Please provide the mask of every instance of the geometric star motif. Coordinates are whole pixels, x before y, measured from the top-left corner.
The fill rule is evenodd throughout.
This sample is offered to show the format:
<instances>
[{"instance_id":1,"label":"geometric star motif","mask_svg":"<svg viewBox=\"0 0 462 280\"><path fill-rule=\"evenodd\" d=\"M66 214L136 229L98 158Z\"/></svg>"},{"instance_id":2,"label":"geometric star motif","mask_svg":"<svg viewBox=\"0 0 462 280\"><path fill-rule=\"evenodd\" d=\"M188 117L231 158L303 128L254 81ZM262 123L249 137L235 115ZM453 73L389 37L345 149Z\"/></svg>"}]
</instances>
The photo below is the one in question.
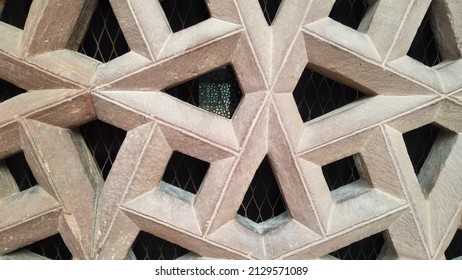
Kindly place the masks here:
<instances>
[{"instance_id":1,"label":"geometric star motif","mask_svg":"<svg viewBox=\"0 0 462 280\"><path fill-rule=\"evenodd\" d=\"M28 91L0 104L0 160L22 151L39 185L20 193L6 168L0 168L0 255L6 254L59 232L74 259L123 259L132 257L131 246L140 232L147 232L208 258L283 259L320 258L338 249L379 232L387 232L394 256L383 254L383 258L442 259L457 229L462 227L462 178L457 169L462 163L461 125L462 109L461 8L454 0L430 1L367 1L375 6L361 22L361 32L328 18L335 1L282 1L274 19L268 25L257 0L210 0L206 2L211 17L188 28L173 33L159 1L146 0L110 1L131 51L107 63L102 63L76 52L97 2L80 0L68 2L46 0L33 2L23 31L0 21L0 78ZM234 114L228 119L182 101L166 93L167 89L226 65L232 65L244 96ZM299 114L293 93L305 67L363 92L368 96L304 124ZM269 160L286 206L286 212L257 224L237 214L254 175L265 157ZM81 134L75 128L98 119L128 132L105 182ZM174 151L211 164L196 195L162 181L162 176ZM406 56L414 35L429 7L437 26L436 39L449 44L441 48L443 62L430 68ZM415 175L402 134L431 123L445 131L437 139L419 174ZM330 191L322 167L350 156L354 157L360 179Z\"/></svg>"}]
</instances>

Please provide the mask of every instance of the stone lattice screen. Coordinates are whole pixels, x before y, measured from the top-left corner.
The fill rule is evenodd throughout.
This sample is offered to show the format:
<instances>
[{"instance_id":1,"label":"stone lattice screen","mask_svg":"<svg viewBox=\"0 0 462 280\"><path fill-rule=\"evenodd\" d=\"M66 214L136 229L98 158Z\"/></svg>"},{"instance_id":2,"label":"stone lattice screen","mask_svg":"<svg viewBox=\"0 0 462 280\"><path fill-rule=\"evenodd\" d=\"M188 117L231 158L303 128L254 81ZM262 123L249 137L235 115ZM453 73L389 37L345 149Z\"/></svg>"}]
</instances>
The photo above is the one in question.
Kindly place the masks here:
<instances>
[{"instance_id":1,"label":"stone lattice screen","mask_svg":"<svg viewBox=\"0 0 462 280\"><path fill-rule=\"evenodd\" d=\"M458 0L284 0L280 1L234 0L110 0L114 15L106 13L100 0L0 0L0 233L0 254L5 258L39 258L35 244L44 239L53 245L41 245L45 256L57 254L56 258L97 259L139 258L138 247L148 248L154 237L176 245L172 258L189 251L206 258L310 259L331 256L342 258L351 250L364 250L361 240L371 240L377 258L426 259L456 258L462 256L462 173L462 144L458 134L462 132L462 2ZM270 198L270 190L257 188L258 184L278 186L276 198ZM433 33L426 39L426 29Z\"/></svg>"}]
</instances>

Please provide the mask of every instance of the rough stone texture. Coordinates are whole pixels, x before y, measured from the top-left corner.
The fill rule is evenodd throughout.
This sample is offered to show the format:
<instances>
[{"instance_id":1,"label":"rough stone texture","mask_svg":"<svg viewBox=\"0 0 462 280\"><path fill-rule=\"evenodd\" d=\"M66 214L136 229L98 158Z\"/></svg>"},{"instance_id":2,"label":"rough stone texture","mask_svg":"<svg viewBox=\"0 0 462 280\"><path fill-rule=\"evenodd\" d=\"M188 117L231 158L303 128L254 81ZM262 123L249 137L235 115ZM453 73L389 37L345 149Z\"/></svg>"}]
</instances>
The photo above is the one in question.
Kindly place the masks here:
<instances>
[{"instance_id":1,"label":"rough stone texture","mask_svg":"<svg viewBox=\"0 0 462 280\"><path fill-rule=\"evenodd\" d=\"M436 35L445 45L440 48L445 61L431 69L406 55L418 27L430 5L430 0L368 1L371 7L358 32L328 18L334 0L283 0L273 24L268 26L256 0L207 0L211 19L173 34L159 3L151 0L110 0L131 51L105 65L76 52L96 1L33 1L24 31L0 22L0 78L23 88L28 92L0 104L0 159L22 150L39 185L20 193L6 166L0 164L0 255L6 254L59 232L75 259L132 259L130 248L140 229L179 245L205 258L246 258L273 259L320 258L337 249L373 234L387 230L393 250L386 250L382 258L441 259L461 221L462 205L462 144L459 136L462 131L462 14L459 0L435 0L433 23ZM231 120L204 111L167 95L162 90L226 64L232 64L245 95ZM303 70L307 66L335 80L364 91L370 97L312 121L302 123L292 93ZM285 214L258 224L235 215L257 168L267 154L289 210ZM84 141L71 129L96 118L129 132L105 183ZM210 162L210 167L199 192L195 196L160 181L173 150ZM438 139L421 172L416 177L401 135L429 123L435 123L448 131ZM361 161L361 179L330 193L320 167L355 154ZM3 258L35 259L35 254L19 251ZM6 1L0 0L0 12Z\"/></svg>"}]
</instances>

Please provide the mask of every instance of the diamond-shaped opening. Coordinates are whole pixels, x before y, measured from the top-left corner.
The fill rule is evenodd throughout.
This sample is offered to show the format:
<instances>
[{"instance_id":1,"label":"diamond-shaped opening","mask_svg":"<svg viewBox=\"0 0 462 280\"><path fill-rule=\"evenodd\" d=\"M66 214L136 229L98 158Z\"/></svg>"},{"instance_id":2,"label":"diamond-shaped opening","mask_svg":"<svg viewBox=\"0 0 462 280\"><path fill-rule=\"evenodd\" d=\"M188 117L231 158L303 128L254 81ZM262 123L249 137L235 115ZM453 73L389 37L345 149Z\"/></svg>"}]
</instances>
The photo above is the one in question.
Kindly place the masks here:
<instances>
[{"instance_id":1,"label":"diamond-shaped opening","mask_svg":"<svg viewBox=\"0 0 462 280\"><path fill-rule=\"evenodd\" d=\"M344 25L356 30L359 29L361 23L363 19L368 11L369 5L368 1L362 0L336 0L332 9L329 15L330 18Z\"/></svg>"},{"instance_id":2,"label":"diamond-shaped opening","mask_svg":"<svg viewBox=\"0 0 462 280\"><path fill-rule=\"evenodd\" d=\"M80 131L85 141L87 146L91 152L100 170L104 180L106 179L119 151L122 144L126 136L126 131L110 125L99 120L95 120L80 127Z\"/></svg>"},{"instance_id":3,"label":"diamond-shaped opening","mask_svg":"<svg viewBox=\"0 0 462 280\"><path fill-rule=\"evenodd\" d=\"M456 231L456 232L453 239L448 247L445 252L446 259L450 260L461 257L462 255L462 230L460 229Z\"/></svg>"},{"instance_id":4,"label":"diamond-shaped opening","mask_svg":"<svg viewBox=\"0 0 462 280\"><path fill-rule=\"evenodd\" d=\"M204 0L159 0L166 17L173 32L177 32L192 26L206 20L210 18L210 14L207 6Z\"/></svg>"},{"instance_id":5,"label":"diamond-shaped opening","mask_svg":"<svg viewBox=\"0 0 462 280\"><path fill-rule=\"evenodd\" d=\"M242 97L242 92L234 71L231 65L228 65L209 72L196 78L170 88L164 90L166 93L192 105L213 113L231 119Z\"/></svg>"},{"instance_id":6,"label":"diamond-shaped opening","mask_svg":"<svg viewBox=\"0 0 462 280\"><path fill-rule=\"evenodd\" d=\"M380 255L385 244L385 237L384 239L385 232L381 232L370 236L349 245L330 253L330 255L341 260L376 260Z\"/></svg>"},{"instance_id":7,"label":"diamond-shaped opening","mask_svg":"<svg viewBox=\"0 0 462 280\"><path fill-rule=\"evenodd\" d=\"M117 19L109 2L109 0L99 0L89 26L88 30L78 51L81 53L93 58L102 62L107 62L116 58L130 51L129 47L126 41Z\"/></svg>"},{"instance_id":8,"label":"diamond-shaped opening","mask_svg":"<svg viewBox=\"0 0 462 280\"><path fill-rule=\"evenodd\" d=\"M283 0L259 0L259 3L262 10L264 16L269 26L270 25L271 25L276 15L282 1Z\"/></svg>"},{"instance_id":9,"label":"diamond-shaped opening","mask_svg":"<svg viewBox=\"0 0 462 280\"><path fill-rule=\"evenodd\" d=\"M24 28L26 21L32 2L32 0L8 0L4 1L0 1L0 20L6 23L16 27L20 29Z\"/></svg>"},{"instance_id":10,"label":"diamond-shaped opening","mask_svg":"<svg viewBox=\"0 0 462 280\"><path fill-rule=\"evenodd\" d=\"M23 248L29 250L32 252L47 258L55 260L72 260L72 255L65 243L59 234L57 234L36 242Z\"/></svg>"},{"instance_id":11,"label":"diamond-shaped opening","mask_svg":"<svg viewBox=\"0 0 462 280\"><path fill-rule=\"evenodd\" d=\"M16 183L20 191L24 191L32 187L37 185L37 182L26 160L23 152L19 152L3 160L9 170Z\"/></svg>"},{"instance_id":12,"label":"diamond-shaped opening","mask_svg":"<svg viewBox=\"0 0 462 280\"><path fill-rule=\"evenodd\" d=\"M431 67L437 65L443 60L440 53L440 50L437 44L435 35L431 26L430 15L430 8L425 15L420 26L419 27L409 50L407 54L410 57L426 65Z\"/></svg>"},{"instance_id":13,"label":"diamond-shaped opening","mask_svg":"<svg viewBox=\"0 0 462 280\"><path fill-rule=\"evenodd\" d=\"M178 258L190 252L178 245L169 242L158 237L156 237L146 232L141 231L133 244L132 249L134 254L138 260L173 260Z\"/></svg>"},{"instance_id":14,"label":"diamond-shaped opening","mask_svg":"<svg viewBox=\"0 0 462 280\"><path fill-rule=\"evenodd\" d=\"M440 132L440 128L432 124L428 124L403 134L403 137L407 150L409 156L413 166L415 174L418 175L426 160Z\"/></svg>"},{"instance_id":15,"label":"diamond-shaped opening","mask_svg":"<svg viewBox=\"0 0 462 280\"><path fill-rule=\"evenodd\" d=\"M25 92L27 91L14 85L4 80L0 79L0 103L5 101L18 95Z\"/></svg>"},{"instance_id":16,"label":"diamond-shaped opening","mask_svg":"<svg viewBox=\"0 0 462 280\"><path fill-rule=\"evenodd\" d=\"M356 165L360 163L360 156L357 154L339 160L326 165L322 167L323 174L330 191L333 191L347 185L359 180L361 178Z\"/></svg>"},{"instance_id":17,"label":"diamond-shaped opening","mask_svg":"<svg viewBox=\"0 0 462 280\"><path fill-rule=\"evenodd\" d=\"M206 174L210 165L209 163L193 157L174 151L168 163L162 179L164 182L168 183L193 194L197 193Z\"/></svg>"},{"instance_id":18,"label":"diamond-shaped opening","mask_svg":"<svg viewBox=\"0 0 462 280\"><path fill-rule=\"evenodd\" d=\"M335 81L306 67L293 93L294 98L298 108L301 117L304 122L312 120L360 99L364 97L364 93Z\"/></svg>"},{"instance_id":19,"label":"diamond-shaped opening","mask_svg":"<svg viewBox=\"0 0 462 280\"><path fill-rule=\"evenodd\" d=\"M280 191L278 183L275 177L268 157L265 157L258 168L245 195L237 214L250 220L256 223L260 223L280 215L286 211L286 205L283 197Z\"/></svg>"}]
</instances>

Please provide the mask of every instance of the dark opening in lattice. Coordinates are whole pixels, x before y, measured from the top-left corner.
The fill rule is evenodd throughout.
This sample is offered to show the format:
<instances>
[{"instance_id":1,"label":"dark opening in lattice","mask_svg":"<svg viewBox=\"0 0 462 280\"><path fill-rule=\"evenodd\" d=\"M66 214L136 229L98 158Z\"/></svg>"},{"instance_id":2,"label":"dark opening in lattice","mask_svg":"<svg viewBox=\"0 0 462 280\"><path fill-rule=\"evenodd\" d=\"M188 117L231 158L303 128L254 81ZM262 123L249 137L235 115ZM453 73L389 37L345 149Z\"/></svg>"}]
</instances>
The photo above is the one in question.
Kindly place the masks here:
<instances>
[{"instance_id":1,"label":"dark opening in lattice","mask_svg":"<svg viewBox=\"0 0 462 280\"><path fill-rule=\"evenodd\" d=\"M38 184L26 160L23 152L20 152L9 157L3 160L9 170L15 181L20 191L24 191Z\"/></svg>"},{"instance_id":2,"label":"dark opening in lattice","mask_svg":"<svg viewBox=\"0 0 462 280\"><path fill-rule=\"evenodd\" d=\"M192 26L206 20L210 18L210 14L207 6L204 0L159 0L168 21L173 32L177 32L184 29Z\"/></svg>"},{"instance_id":3,"label":"dark opening in lattice","mask_svg":"<svg viewBox=\"0 0 462 280\"><path fill-rule=\"evenodd\" d=\"M20 29L24 28L26 21L32 2L32 0L6 0L6 3L4 3L3 11L0 3L0 20L6 23L16 27Z\"/></svg>"},{"instance_id":4,"label":"dark opening in lattice","mask_svg":"<svg viewBox=\"0 0 462 280\"><path fill-rule=\"evenodd\" d=\"M178 258L190 252L189 251L179 246L145 232L141 231L133 244L132 249L134 254L138 260L173 260Z\"/></svg>"},{"instance_id":5,"label":"dark opening in lattice","mask_svg":"<svg viewBox=\"0 0 462 280\"><path fill-rule=\"evenodd\" d=\"M336 251L330 253L330 255L342 260L376 260L380 254L383 246L385 244L385 240L382 233L378 233L373 235L351 244Z\"/></svg>"},{"instance_id":6,"label":"dark opening in lattice","mask_svg":"<svg viewBox=\"0 0 462 280\"><path fill-rule=\"evenodd\" d=\"M232 66L228 65L217 69L202 75L194 79L164 90L166 93L190 104L213 113L227 118L231 118L235 111L242 97L242 92Z\"/></svg>"},{"instance_id":7,"label":"dark opening in lattice","mask_svg":"<svg viewBox=\"0 0 462 280\"><path fill-rule=\"evenodd\" d=\"M126 135L126 131L110 125L99 120L95 120L80 127L80 131L99 168L104 180L106 179L113 164Z\"/></svg>"},{"instance_id":8,"label":"dark opening in lattice","mask_svg":"<svg viewBox=\"0 0 462 280\"><path fill-rule=\"evenodd\" d=\"M281 193L276 179L273 173L271 165L268 157L265 157L258 168L245 195L242 203L238 211L238 214L251 220L254 222L259 223L280 215L286 211L286 207L284 199Z\"/></svg>"},{"instance_id":9,"label":"dark opening in lattice","mask_svg":"<svg viewBox=\"0 0 462 280\"><path fill-rule=\"evenodd\" d=\"M72 255L60 235L61 234L57 234L52 236L34 243L25 247L24 248L44 257L55 260L72 260Z\"/></svg>"},{"instance_id":10,"label":"dark opening in lattice","mask_svg":"<svg viewBox=\"0 0 462 280\"><path fill-rule=\"evenodd\" d=\"M435 142L440 131L439 128L431 124L426 125L418 128L403 134L403 138L411 161L416 175L418 174L423 166L425 161L431 150L433 145Z\"/></svg>"},{"instance_id":11,"label":"dark opening in lattice","mask_svg":"<svg viewBox=\"0 0 462 280\"><path fill-rule=\"evenodd\" d=\"M276 15L282 1L283 0L259 0L259 3L262 10L264 16L269 26L270 25L271 25Z\"/></svg>"},{"instance_id":12,"label":"dark opening in lattice","mask_svg":"<svg viewBox=\"0 0 462 280\"><path fill-rule=\"evenodd\" d=\"M26 92L26 90L20 88L4 80L0 79L0 103L16 96L22 93Z\"/></svg>"},{"instance_id":13,"label":"dark opening in lattice","mask_svg":"<svg viewBox=\"0 0 462 280\"><path fill-rule=\"evenodd\" d=\"M340 187L347 185L356 181L360 179L360 175L356 166L354 156L350 156L331 163L322 167L323 174L325 178L330 191L332 191Z\"/></svg>"},{"instance_id":14,"label":"dark opening in lattice","mask_svg":"<svg viewBox=\"0 0 462 280\"><path fill-rule=\"evenodd\" d=\"M457 230L455 235L445 252L446 259L450 260L456 258L462 257L462 230L458 229L460 230Z\"/></svg>"},{"instance_id":15,"label":"dark opening in lattice","mask_svg":"<svg viewBox=\"0 0 462 280\"><path fill-rule=\"evenodd\" d=\"M365 95L357 90L330 79L306 67L293 93L293 95L302 119L305 122L312 120L355 101L363 97Z\"/></svg>"},{"instance_id":16,"label":"dark opening in lattice","mask_svg":"<svg viewBox=\"0 0 462 280\"><path fill-rule=\"evenodd\" d=\"M426 65L431 67L439 64L442 60L438 46L431 26L430 17L430 8L425 15L420 26L419 27L407 55L412 58Z\"/></svg>"},{"instance_id":17,"label":"dark opening in lattice","mask_svg":"<svg viewBox=\"0 0 462 280\"><path fill-rule=\"evenodd\" d=\"M338 22L346 26L350 27L357 30L368 9L368 5L367 1L361 0L336 0L336 1L329 15L329 17Z\"/></svg>"},{"instance_id":18,"label":"dark opening in lattice","mask_svg":"<svg viewBox=\"0 0 462 280\"><path fill-rule=\"evenodd\" d=\"M86 35L78 51L86 55L102 62L107 62L116 58L130 51L129 47L121 30L116 17L108 0L99 0L95 11L92 18Z\"/></svg>"},{"instance_id":19,"label":"dark opening in lattice","mask_svg":"<svg viewBox=\"0 0 462 280\"><path fill-rule=\"evenodd\" d=\"M204 179L210 164L201 160L189 156L176 151L172 155L168 163L164 174L162 180L165 182L175 186L191 193L196 194L199 189L201 184Z\"/></svg>"}]
</instances>

